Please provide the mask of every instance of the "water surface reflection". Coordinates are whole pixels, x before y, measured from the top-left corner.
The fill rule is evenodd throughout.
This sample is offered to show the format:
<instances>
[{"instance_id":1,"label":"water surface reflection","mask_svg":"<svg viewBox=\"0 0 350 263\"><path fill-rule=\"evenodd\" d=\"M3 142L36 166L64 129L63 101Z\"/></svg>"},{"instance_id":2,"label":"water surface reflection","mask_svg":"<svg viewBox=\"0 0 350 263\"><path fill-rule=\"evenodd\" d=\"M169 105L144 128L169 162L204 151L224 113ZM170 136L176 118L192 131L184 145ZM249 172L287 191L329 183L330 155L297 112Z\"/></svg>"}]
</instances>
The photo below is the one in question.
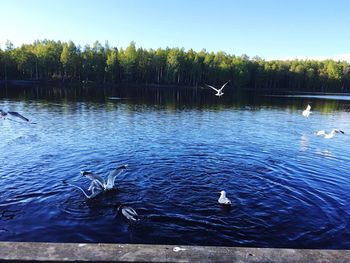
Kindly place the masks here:
<instances>
[{"instance_id":1,"label":"water surface reflection","mask_svg":"<svg viewBox=\"0 0 350 263\"><path fill-rule=\"evenodd\" d=\"M347 174L350 155L348 130L350 132L348 100L322 100L318 98L261 96L240 93L233 88L227 90L222 98L213 97L212 91L192 88L166 89L140 87L95 89L84 87L70 89L52 88L1 89L0 108L21 112L37 124L33 125L2 120L0 124L0 173L2 193L0 197L0 239L10 241L96 242L145 243L313 248L350 248L350 234L348 230L350 178ZM116 181L116 189L88 201L80 192L68 187L65 181L87 188L90 184L79 175L79 170L89 170L105 175L115 167L124 163L129 163L129 169ZM132 226L116 213L116 205L123 203L132 206L144 219ZM346 134L326 140L313 134L315 130L341 128ZM217 204L218 192L224 189L233 202L232 208L227 210ZM313 114L307 119L300 114L307 103L311 103Z\"/></svg>"}]
</instances>

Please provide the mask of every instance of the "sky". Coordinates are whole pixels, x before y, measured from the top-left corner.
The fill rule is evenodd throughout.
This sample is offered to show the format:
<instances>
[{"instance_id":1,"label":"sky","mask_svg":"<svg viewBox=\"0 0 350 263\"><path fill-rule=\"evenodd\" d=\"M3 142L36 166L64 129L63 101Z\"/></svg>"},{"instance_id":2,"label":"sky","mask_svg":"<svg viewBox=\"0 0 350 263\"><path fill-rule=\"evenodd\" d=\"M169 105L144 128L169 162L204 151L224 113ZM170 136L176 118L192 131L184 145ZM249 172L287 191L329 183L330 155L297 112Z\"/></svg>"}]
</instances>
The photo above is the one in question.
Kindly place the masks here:
<instances>
[{"instance_id":1,"label":"sky","mask_svg":"<svg viewBox=\"0 0 350 263\"><path fill-rule=\"evenodd\" d=\"M93 44L96 40L103 44L107 41L114 47L127 47L132 40L138 47L158 49L156 48L176 47L198 51L204 49L209 52L225 51L227 54L238 55L258 56L264 59L318 59L333 58L337 60L350 60L350 1L346 0L94 0L0 0L0 48L4 49L6 40L10 40L15 46L45 39L67 41L71 40L78 45Z\"/></svg>"}]
</instances>

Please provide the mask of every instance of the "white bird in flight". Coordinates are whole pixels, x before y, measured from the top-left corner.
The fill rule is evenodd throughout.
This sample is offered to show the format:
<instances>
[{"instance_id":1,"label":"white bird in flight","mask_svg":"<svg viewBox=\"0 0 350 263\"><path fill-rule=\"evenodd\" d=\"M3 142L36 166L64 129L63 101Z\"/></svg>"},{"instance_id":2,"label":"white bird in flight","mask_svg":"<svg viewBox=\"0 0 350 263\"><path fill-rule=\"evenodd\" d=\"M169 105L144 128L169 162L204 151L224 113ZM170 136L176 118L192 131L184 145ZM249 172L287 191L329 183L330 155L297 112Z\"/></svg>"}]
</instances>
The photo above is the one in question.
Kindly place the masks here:
<instances>
[{"instance_id":1,"label":"white bird in flight","mask_svg":"<svg viewBox=\"0 0 350 263\"><path fill-rule=\"evenodd\" d=\"M335 137L333 136L337 133L341 133L344 134L344 131L338 129L334 129L329 133L325 132L325 130L321 130L315 133L318 136L324 136L324 138L329 139L333 137Z\"/></svg>"},{"instance_id":2,"label":"white bird in flight","mask_svg":"<svg viewBox=\"0 0 350 263\"><path fill-rule=\"evenodd\" d=\"M309 116L312 112L310 111L311 109L311 107L308 103L307 107L302 113L303 116L308 118Z\"/></svg>"},{"instance_id":3,"label":"white bird in flight","mask_svg":"<svg viewBox=\"0 0 350 263\"><path fill-rule=\"evenodd\" d=\"M0 117L5 118L3 119L8 118L8 114L9 115L20 118L21 119L28 122L30 120L28 119L22 115L17 112L7 111L9 112L3 111L1 108L0 110Z\"/></svg>"},{"instance_id":4,"label":"white bird in flight","mask_svg":"<svg viewBox=\"0 0 350 263\"><path fill-rule=\"evenodd\" d=\"M226 196L226 192L224 190L219 193L221 194L218 200L218 203L224 205L231 205L231 203L230 198L229 200Z\"/></svg>"},{"instance_id":5,"label":"white bird in flight","mask_svg":"<svg viewBox=\"0 0 350 263\"><path fill-rule=\"evenodd\" d=\"M222 86L220 89L216 89L216 88L210 85L207 84L205 85L211 88L217 92L215 95L219 97L221 97L224 93L222 91L225 86L230 82L230 80L228 81L224 84Z\"/></svg>"},{"instance_id":6,"label":"white bird in flight","mask_svg":"<svg viewBox=\"0 0 350 263\"><path fill-rule=\"evenodd\" d=\"M120 210L121 212L125 218L132 222L135 222L140 220L138 215L135 210L131 207L120 205L117 209L117 214Z\"/></svg>"},{"instance_id":7,"label":"white bird in flight","mask_svg":"<svg viewBox=\"0 0 350 263\"><path fill-rule=\"evenodd\" d=\"M127 165L123 165L110 172L107 178L107 181L103 180L105 179L99 175L93 173L88 171L81 171L80 174L91 180L91 183L87 191L91 191L91 195L87 194L81 187L71 184L70 185L82 191L84 195L88 198L92 198L99 194L100 193L108 190L113 189L116 177L122 173L123 172L124 172L127 167Z\"/></svg>"}]
</instances>

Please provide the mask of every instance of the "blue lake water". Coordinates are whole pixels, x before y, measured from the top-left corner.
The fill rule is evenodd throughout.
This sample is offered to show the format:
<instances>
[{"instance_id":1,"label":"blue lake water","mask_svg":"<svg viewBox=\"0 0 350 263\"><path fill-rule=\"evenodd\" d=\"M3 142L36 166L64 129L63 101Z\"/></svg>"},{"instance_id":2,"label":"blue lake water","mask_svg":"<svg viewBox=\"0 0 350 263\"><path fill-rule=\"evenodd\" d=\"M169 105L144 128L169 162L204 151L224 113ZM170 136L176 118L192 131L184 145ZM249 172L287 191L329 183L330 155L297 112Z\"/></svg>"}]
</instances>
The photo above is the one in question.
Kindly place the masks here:
<instances>
[{"instance_id":1,"label":"blue lake water","mask_svg":"<svg viewBox=\"0 0 350 263\"><path fill-rule=\"evenodd\" d=\"M350 101L344 100L303 97L276 97L240 94L227 92L222 98L215 97L210 90L184 89L147 89L95 90L27 89L1 91L0 109L18 111L30 119L30 123L0 120L0 241L96 242L244 246L259 247L325 248L350 249L350 175L349 171L350 151ZM87 189L90 182L78 174L82 170L89 170L105 176L114 168L122 164L128 164L128 168L116 181L116 189L102 194L88 201L80 191L66 184L71 183ZM131 225L115 210L119 204L131 205L143 219ZM328 140L314 135L315 131L324 129L330 132L335 127L346 132ZM225 190L234 204L229 209L221 207L217 202L220 190ZM307 120L301 113L309 102L312 106L312 113Z\"/></svg>"}]
</instances>

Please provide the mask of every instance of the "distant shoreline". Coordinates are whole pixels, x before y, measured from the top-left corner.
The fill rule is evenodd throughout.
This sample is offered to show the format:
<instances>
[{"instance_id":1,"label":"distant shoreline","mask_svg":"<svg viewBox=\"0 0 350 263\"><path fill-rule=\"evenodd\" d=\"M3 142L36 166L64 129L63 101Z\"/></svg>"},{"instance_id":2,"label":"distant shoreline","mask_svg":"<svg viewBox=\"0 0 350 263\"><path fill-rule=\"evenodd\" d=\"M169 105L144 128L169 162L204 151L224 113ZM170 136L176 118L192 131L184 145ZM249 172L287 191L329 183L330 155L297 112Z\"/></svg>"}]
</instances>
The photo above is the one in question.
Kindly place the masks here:
<instances>
[{"instance_id":1,"label":"distant shoreline","mask_svg":"<svg viewBox=\"0 0 350 263\"><path fill-rule=\"evenodd\" d=\"M206 89L199 86L177 85L173 84L137 83L122 82L113 84L114 83L99 83L92 81L85 82L81 81L65 81L65 82L58 80L0 80L0 89L8 87L15 88L27 88L40 87L44 88L50 86L56 86L64 88L75 88L79 87L100 88L136 88L143 87L141 88L174 89L182 88L193 89ZM257 88L241 87L236 89L240 92L253 92L265 94L288 95L304 94L305 95L309 94L318 95L350 95L350 91L329 92L325 92L318 90L309 91L305 90L290 90L282 88L276 88L272 89L266 88Z\"/></svg>"},{"instance_id":2,"label":"distant shoreline","mask_svg":"<svg viewBox=\"0 0 350 263\"><path fill-rule=\"evenodd\" d=\"M27 86L37 80L36 84L42 84L54 83L58 85L72 85L78 84L103 86L110 85L142 85L154 87L163 87L167 86L176 87L184 86L197 87L207 84L219 87L231 79L230 86L242 90L249 88L256 90L265 90L269 92L275 90L300 90L309 92L339 92L350 91L350 65L348 61L320 60L265 60L258 57L238 56L218 51L214 52L187 50L180 48L151 49L137 48L133 41L126 49L119 49L108 45L104 46L97 41L92 46L88 45L81 47L76 45L71 41L65 42L50 40L39 40L31 44L24 44L20 47L15 48L8 44L9 48L5 50L0 50L0 79L14 85Z\"/></svg>"},{"instance_id":3,"label":"distant shoreline","mask_svg":"<svg viewBox=\"0 0 350 263\"><path fill-rule=\"evenodd\" d=\"M102 83L91 81L86 82L82 81L65 81L65 82L57 80L10 80L4 81L6 80L0 80L0 87L9 86L18 87L22 87L26 86L31 87L36 85L40 86L53 85L57 85L66 87L77 86L103 87L136 87L143 86L141 87L164 88L200 88L200 86L177 85L173 84L162 84L150 83L152 84L146 83L132 83L126 82L114 83Z\"/></svg>"}]
</instances>

